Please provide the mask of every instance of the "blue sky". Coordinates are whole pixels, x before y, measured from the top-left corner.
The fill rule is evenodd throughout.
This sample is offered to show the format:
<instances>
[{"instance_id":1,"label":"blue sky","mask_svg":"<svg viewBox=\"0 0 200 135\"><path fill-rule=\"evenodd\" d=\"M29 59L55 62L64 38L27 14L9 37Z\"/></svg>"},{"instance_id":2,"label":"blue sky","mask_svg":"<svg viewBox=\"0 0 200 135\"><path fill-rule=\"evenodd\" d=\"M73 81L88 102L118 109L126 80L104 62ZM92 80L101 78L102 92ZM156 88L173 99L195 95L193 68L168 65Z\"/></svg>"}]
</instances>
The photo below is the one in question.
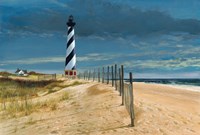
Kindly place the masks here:
<instances>
[{"instance_id":1,"label":"blue sky","mask_svg":"<svg viewBox=\"0 0 200 135\"><path fill-rule=\"evenodd\" d=\"M200 78L200 9L200 0L107 0L24 0L0 0L0 71L13 71L17 68L23 68L29 70L34 70L39 72L54 73L63 73L65 60L66 36L66 22L69 15L73 15L77 24L75 28L76 39L77 67L79 71L92 68L114 64L124 64L126 72L132 71L136 77L186 78Z\"/></svg>"}]
</instances>

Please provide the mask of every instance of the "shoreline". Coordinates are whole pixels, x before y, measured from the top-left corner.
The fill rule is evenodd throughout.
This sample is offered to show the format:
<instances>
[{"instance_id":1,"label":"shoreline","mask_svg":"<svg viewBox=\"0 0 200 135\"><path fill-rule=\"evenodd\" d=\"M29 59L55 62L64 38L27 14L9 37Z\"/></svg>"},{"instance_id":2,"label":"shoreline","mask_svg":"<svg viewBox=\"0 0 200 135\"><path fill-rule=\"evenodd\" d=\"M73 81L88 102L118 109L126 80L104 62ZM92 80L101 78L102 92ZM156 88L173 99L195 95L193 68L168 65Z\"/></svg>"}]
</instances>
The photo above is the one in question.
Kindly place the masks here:
<instances>
[{"instance_id":1,"label":"shoreline","mask_svg":"<svg viewBox=\"0 0 200 135\"><path fill-rule=\"evenodd\" d=\"M200 92L200 86L190 85L175 84L169 84L155 83L140 82L133 82L135 83L150 84L164 86L166 86L177 89L178 90L189 91L196 92Z\"/></svg>"}]
</instances>

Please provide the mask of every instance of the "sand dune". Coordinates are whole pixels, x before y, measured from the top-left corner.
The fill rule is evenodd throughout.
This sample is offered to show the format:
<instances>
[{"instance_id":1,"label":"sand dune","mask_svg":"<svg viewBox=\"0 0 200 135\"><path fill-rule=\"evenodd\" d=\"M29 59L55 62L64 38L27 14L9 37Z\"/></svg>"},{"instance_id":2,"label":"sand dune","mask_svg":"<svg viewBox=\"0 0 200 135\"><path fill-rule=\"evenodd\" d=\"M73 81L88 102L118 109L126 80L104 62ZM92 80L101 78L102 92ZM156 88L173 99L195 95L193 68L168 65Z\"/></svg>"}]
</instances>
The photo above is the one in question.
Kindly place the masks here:
<instances>
[{"instance_id":1,"label":"sand dune","mask_svg":"<svg viewBox=\"0 0 200 135\"><path fill-rule=\"evenodd\" d=\"M129 116L124 106L121 106L121 98L118 92L114 90L114 88L108 85L91 82L89 83L62 89L59 93L54 93L54 97L62 91L69 91L71 96L70 100L59 103L58 109L54 111L37 112L32 114L29 116L13 119L1 119L0 126L0 134L5 135L9 134L30 135L60 134L67 135L87 134L94 135L200 135L200 92L196 92L184 90L180 90L172 87L154 84L134 83L134 100L136 117L135 122L135 127L129 127L130 121Z\"/></svg>"}]
</instances>

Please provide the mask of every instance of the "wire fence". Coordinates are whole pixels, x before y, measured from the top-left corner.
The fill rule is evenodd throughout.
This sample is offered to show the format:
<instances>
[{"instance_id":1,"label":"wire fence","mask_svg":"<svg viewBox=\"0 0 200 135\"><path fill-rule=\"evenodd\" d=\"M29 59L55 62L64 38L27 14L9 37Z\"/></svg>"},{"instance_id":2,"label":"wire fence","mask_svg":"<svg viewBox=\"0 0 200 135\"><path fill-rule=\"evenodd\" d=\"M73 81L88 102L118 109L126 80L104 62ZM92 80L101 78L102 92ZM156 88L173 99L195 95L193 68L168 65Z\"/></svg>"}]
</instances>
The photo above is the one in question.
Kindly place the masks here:
<instances>
[{"instance_id":1,"label":"wire fence","mask_svg":"<svg viewBox=\"0 0 200 135\"><path fill-rule=\"evenodd\" d=\"M130 116L131 122L131 126L134 126L134 118L135 120L134 111L134 106L133 101L134 103L133 96L133 89L132 78L132 74L130 71L128 82L125 82L124 75L124 68L122 64L120 68L119 67L118 69L116 64L113 66L109 66L95 69L91 70L87 70L83 72L78 74L78 78L86 80L91 80L100 82L106 84L111 84L113 88L114 86L115 88L115 90L118 91L122 99L122 106L123 104L126 108Z\"/></svg>"},{"instance_id":2,"label":"wire fence","mask_svg":"<svg viewBox=\"0 0 200 135\"><path fill-rule=\"evenodd\" d=\"M41 75L38 75L38 81L43 80L56 80L56 74L45 74Z\"/></svg>"}]
</instances>

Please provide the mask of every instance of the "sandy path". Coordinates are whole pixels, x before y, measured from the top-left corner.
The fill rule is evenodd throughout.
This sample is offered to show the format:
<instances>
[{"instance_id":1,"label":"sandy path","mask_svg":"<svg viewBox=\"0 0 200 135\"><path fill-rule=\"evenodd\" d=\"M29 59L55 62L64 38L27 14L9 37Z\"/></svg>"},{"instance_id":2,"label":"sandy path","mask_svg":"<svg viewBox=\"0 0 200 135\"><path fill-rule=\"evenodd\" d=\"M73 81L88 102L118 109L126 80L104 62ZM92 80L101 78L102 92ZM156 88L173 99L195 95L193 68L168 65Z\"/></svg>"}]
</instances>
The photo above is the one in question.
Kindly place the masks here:
<instances>
[{"instance_id":1,"label":"sandy path","mask_svg":"<svg viewBox=\"0 0 200 135\"><path fill-rule=\"evenodd\" d=\"M90 84L85 84L77 86L64 89L62 90L68 90L71 94L71 98L69 101L63 102L59 104L59 109L55 111L49 112L40 112L34 113L29 116L15 119L3 120L0 124L0 130L3 135L10 134L17 134L24 135L31 134L35 135L54 134L74 135L79 134L108 134L118 131L114 129L128 127L129 122L129 118L125 107L120 105L121 101L118 93L112 87L100 84L94 83L88 83Z\"/></svg>"},{"instance_id":2,"label":"sandy path","mask_svg":"<svg viewBox=\"0 0 200 135\"><path fill-rule=\"evenodd\" d=\"M0 123L0 134L5 135L9 134L26 135L44 135L49 134L76 135L80 134L93 135L166 135L200 135L200 92L194 92L185 90L181 90L166 86L154 84L134 83L135 107L136 116L135 127L129 127L130 121L129 116L124 106L121 106L121 98L118 93L110 85L101 84L90 82L82 85L66 88L59 92L49 96L49 98L63 91L68 91L72 94L70 100L59 103L58 109L54 111L37 112L30 115L30 116L7 120L3 119Z\"/></svg>"}]
</instances>

